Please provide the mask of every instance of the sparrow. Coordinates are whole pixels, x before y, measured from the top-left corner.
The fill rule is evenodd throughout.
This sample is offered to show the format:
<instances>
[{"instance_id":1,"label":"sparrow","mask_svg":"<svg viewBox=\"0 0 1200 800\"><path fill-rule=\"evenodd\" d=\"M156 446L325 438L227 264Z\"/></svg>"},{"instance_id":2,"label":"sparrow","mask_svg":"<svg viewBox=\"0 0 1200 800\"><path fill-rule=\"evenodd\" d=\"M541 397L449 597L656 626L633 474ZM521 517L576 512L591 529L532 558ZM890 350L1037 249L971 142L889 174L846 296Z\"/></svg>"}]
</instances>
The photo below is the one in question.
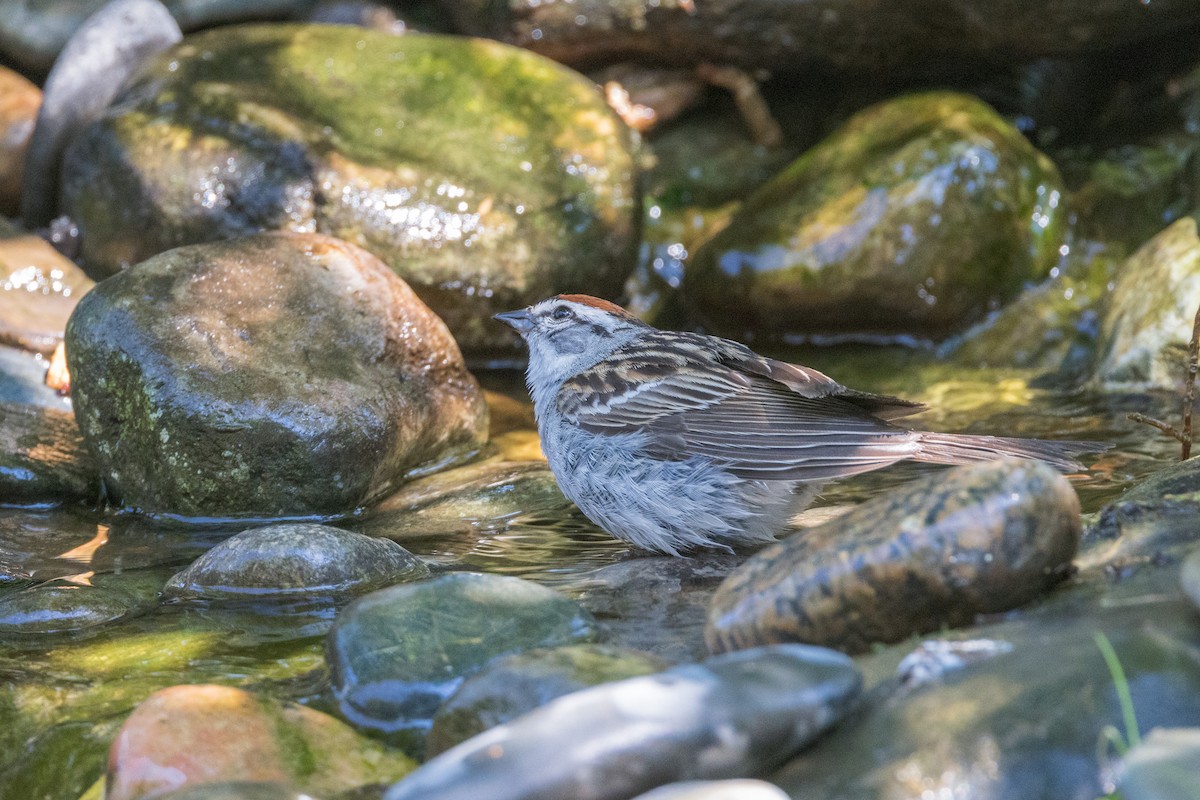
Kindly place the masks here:
<instances>
[{"instance_id":1,"label":"sparrow","mask_svg":"<svg viewBox=\"0 0 1200 800\"><path fill-rule=\"evenodd\" d=\"M824 482L875 470L903 460L957 465L1008 457L1042 460L1065 472L1083 469L1074 456L1106 449L1107 444L952 434L911 430L891 422L923 410L924 404L850 389L814 369L764 357L737 342L708 335L655 329L614 303L586 295L561 294L523 309L494 316L521 334L529 349L527 379L543 451L563 493L600 528L641 548L676 555L699 547L731 550L732 546L772 541L792 516L813 500Z\"/></svg>"}]
</instances>

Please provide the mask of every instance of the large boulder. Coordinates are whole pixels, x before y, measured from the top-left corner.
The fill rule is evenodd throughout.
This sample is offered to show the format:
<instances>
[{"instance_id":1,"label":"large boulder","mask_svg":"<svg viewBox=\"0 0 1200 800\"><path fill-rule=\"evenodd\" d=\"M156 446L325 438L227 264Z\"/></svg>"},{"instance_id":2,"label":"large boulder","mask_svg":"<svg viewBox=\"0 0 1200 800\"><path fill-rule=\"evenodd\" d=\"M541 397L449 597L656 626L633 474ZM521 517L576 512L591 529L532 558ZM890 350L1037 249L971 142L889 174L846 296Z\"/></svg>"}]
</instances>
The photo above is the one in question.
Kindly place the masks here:
<instances>
[{"instance_id":1,"label":"large boulder","mask_svg":"<svg viewBox=\"0 0 1200 800\"><path fill-rule=\"evenodd\" d=\"M78 137L64 164L64 206L83 231L85 261L110 272L175 246L275 229L325 232L364 246L389 263L448 324L465 351L515 349L517 339L492 324L489 316L565 290L615 295L634 263L640 207L631 136L589 80L539 56L493 42L427 35L396 36L347 27L309 26L245 26L196 35L163 55L125 88L106 117Z\"/></svg>"},{"instance_id":2,"label":"large boulder","mask_svg":"<svg viewBox=\"0 0 1200 800\"><path fill-rule=\"evenodd\" d=\"M1056 261L1064 216L1061 181L1054 165L990 107L970 96L941 92L906 96L865 109L748 198L725 227L698 249L686 267L683 287L689 303L713 328L733 335L904 334L936 338L954 332L1020 292L1027 283L1045 277Z\"/></svg>"},{"instance_id":3,"label":"large boulder","mask_svg":"<svg viewBox=\"0 0 1200 800\"><path fill-rule=\"evenodd\" d=\"M411 470L479 448L486 435L487 417L484 399L444 325L407 286L374 257L353 245L319 235L267 234L238 241L188 247L165 253L101 283L80 302L67 327L67 348L77 419L105 478L110 499L126 507L178 515L289 515L345 513L392 490Z\"/></svg>"}]
</instances>

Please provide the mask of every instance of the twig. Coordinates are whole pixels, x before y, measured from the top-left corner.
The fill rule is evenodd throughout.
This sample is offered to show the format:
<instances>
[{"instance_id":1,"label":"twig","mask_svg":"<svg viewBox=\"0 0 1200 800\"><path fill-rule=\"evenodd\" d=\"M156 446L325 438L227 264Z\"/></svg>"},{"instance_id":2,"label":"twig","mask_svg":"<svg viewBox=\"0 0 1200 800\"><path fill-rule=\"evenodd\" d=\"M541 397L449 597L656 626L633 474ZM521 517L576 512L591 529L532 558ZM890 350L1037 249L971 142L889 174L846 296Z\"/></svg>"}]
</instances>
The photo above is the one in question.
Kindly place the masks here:
<instances>
[{"instance_id":1,"label":"twig","mask_svg":"<svg viewBox=\"0 0 1200 800\"><path fill-rule=\"evenodd\" d=\"M1195 394L1195 386L1200 358L1200 308L1198 308L1194 321L1189 347L1183 409L1183 425L1182 452L1181 459L1186 460L1190 457L1192 440L1192 417Z\"/></svg>"},{"instance_id":2,"label":"twig","mask_svg":"<svg viewBox=\"0 0 1200 800\"><path fill-rule=\"evenodd\" d=\"M1183 433L1168 423L1162 421L1155 418L1149 417L1143 414L1134 412L1127 414L1127 419L1152 426L1181 442L1187 443Z\"/></svg>"}]
</instances>

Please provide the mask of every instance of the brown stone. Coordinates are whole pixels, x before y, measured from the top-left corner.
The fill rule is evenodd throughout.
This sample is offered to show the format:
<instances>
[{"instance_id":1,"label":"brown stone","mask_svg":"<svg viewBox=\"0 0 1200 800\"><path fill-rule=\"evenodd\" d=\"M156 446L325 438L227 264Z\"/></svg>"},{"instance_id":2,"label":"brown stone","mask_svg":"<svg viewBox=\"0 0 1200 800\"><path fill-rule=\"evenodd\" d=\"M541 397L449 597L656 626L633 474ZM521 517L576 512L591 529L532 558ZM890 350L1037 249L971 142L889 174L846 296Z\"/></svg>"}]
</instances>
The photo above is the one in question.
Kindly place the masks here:
<instances>
[{"instance_id":1,"label":"brown stone","mask_svg":"<svg viewBox=\"0 0 1200 800\"><path fill-rule=\"evenodd\" d=\"M78 301L95 284L82 270L43 239L0 219L0 343L50 356L62 340L66 322ZM0 153L0 173L3 172L3 153Z\"/></svg>"},{"instance_id":2,"label":"brown stone","mask_svg":"<svg viewBox=\"0 0 1200 800\"><path fill-rule=\"evenodd\" d=\"M14 216L19 208L26 151L42 99L41 89L16 72L0 66L0 216Z\"/></svg>"}]
</instances>

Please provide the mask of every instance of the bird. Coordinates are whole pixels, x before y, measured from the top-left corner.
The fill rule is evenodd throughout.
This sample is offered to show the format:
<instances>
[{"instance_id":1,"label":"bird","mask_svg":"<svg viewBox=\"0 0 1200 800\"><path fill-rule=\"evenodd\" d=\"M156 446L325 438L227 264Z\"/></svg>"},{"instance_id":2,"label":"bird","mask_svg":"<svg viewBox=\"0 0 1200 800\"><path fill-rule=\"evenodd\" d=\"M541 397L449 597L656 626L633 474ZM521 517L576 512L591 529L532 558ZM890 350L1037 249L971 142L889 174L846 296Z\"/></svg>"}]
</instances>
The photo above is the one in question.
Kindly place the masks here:
<instances>
[{"instance_id":1,"label":"bird","mask_svg":"<svg viewBox=\"0 0 1200 800\"><path fill-rule=\"evenodd\" d=\"M892 421L922 411L924 404L848 388L817 370L760 355L739 342L700 333L657 329L611 301L580 294L560 294L528 307L494 315L521 335L530 351L526 375L543 452L563 493L598 527L640 548L676 556L699 548L724 549L773 541L791 518L815 498L825 482L879 469L903 460L959 465L1008 457L1041 460L1065 472L1082 470L1075 456L1108 448L1105 443L1028 439L909 430Z\"/></svg>"}]
</instances>

